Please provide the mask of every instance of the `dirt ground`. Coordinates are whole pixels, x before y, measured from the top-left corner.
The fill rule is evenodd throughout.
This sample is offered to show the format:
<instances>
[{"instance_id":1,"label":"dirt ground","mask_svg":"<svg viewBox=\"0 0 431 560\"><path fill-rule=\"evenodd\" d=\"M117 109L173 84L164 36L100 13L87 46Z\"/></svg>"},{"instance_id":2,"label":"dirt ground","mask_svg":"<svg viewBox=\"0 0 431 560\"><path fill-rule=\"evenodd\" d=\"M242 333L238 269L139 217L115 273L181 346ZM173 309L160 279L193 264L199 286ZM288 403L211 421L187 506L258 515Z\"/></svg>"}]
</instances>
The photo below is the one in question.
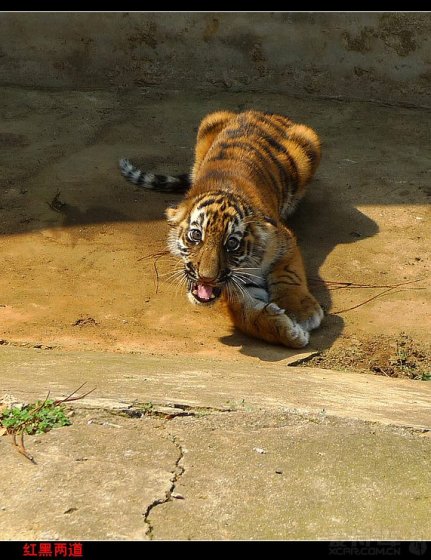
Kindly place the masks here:
<instances>
[{"instance_id":1,"label":"dirt ground","mask_svg":"<svg viewBox=\"0 0 431 560\"><path fill-rule=\"evenodd\" d=\"M272 346L233 332L228 319L219 308L201 309L191 306L183 293L165 279L174 261L169 257L155 258L165 247L167 227L164 217L164 207L180 197L140 191L124 181L117 168L118 159L125 156L154 172L185 172L191 166L195 132L201 118L210 110L255 108L281 112L315 127L323 139L323 160L308 193L291 222L304 254L312 290L328 312L321 328L312 335L309 349L323 351L319 365L341 367L369 369L369 361L350 359L355 347L368 356L383 351L389 361L397 361L399 337L410 337L419 362L417 379L428 374L431 324L431 214L429 110L326 99L304 99L275 94L158 91L153 89L86 91L36 90L6 87L1 90L0 141L0 263L0 338L2 343L66 349L84 349L225 358L234 361L241 360L283 362L299 352ZM386 365L374 373L393 375Z\"/></svg>"},{"instance_id":2,"label":"dirt ground","mask_svg":"<svg viewBox=\"0 0 431 560\"><path fill-rule=\"evenodd\" d=\"M419 344L403 332L397 337L381 335L359 339L355 336L344 336L342 345L338 345L303 359L298 365L330 368L347 371L359 371L365 373L373 373L387 377L404 378L426 381L431 381L431 345L426 343Z\"/></svg>"}]
</instances>

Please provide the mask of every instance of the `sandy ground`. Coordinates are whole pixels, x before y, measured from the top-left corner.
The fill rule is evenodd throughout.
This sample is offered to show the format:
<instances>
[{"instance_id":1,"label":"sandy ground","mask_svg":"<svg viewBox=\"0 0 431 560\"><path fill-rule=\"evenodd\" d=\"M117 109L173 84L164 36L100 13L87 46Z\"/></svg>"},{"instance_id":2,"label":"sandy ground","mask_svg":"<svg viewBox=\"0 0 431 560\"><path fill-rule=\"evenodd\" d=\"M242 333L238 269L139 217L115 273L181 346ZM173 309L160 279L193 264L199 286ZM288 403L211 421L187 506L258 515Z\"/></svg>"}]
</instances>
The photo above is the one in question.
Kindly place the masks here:
<instances>
[{"instance_id":1,"label":"sandy ground","mask_svg":"<svg viewBox=\"0 0 431 560\"><path fill-rule=\"evenodd\" d=\"M233 331L221 309L200 309L190 305L183 293L165 279L175 262L171 258L150 256L164 250L167 230L163 209L180 197L140 191L124 181L117 170L117 160L124 156L155 172L185 172L191 166L195 132L201 118L210 110L255 108L281 112L315 127L323 139L323 159L319 171L291 224L297 234L305 258L311 287L328 312L321 328L311 336L310 349L342 349L383 335L395 341L403 331L419 346L427 344L431 327L431 246L430 209L431 185L429 111L339 100L307 100L275 94L156 91L143 88L132 91L69 91L2 88L0 175L0 263L0 339L7 343L37 345L67 349L88 349L226 358L232 360L283 361L299 353L282 347L270 346Z\"/></svg>"},{"instance_id":2,"label":"sandy ground","mask_svg":"<svg viewBox=\"0 0 431 560\"><path fill-rule=\"evenodd\" d=\"M74 406L73 426L26 438L26 446L36 459L36 466L10 446L11 436L1 438L0 469L5 472L0 499L0 532L3 539L324 539L393 540L430 538L429 524L424 523L430 504L430 383L388 377L394 373L427 375L431 324L430 161L429 111L372 104L295 98L282 95L160 91L141 88L134 91L72 91L2 88L0 122L0 389L27 403L51 394L63 398L84 383L96 390ZM195 133L200 119L212 109L250 107L283 112L318 129L325 150L319 172L291 223L302 246L312 289L328 311L321 328L312 335L310 347L299 351L268 345L233 331L221 309L198 309L167 278L175 261L154 256L164 251L167 228L163 209L180 197L139 191L121 178L116 161L125 156L156 172L185 172L191 164ZM322 351L315 368L289 368L285 365L308 357L312 349ZM382 377L356 374L372 365Z\"/></svg>"}]
</instances>

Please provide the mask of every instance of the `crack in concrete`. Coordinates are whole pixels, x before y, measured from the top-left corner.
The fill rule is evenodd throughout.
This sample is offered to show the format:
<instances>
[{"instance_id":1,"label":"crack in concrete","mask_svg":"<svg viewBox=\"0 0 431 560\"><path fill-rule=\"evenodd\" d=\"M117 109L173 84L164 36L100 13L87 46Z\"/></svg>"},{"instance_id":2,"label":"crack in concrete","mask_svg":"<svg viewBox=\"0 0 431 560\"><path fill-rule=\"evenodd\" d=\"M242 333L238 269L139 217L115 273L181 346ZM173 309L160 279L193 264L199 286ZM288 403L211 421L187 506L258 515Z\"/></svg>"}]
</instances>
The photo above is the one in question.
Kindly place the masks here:
<instances>
[{"instance_id":1,"label":"crack in concrete","mask_svg":"<svg viewBox=\"0 0 431 560\"><path fill-rule=\"evenodd\" d=\"M174 444L178 451L178 456L175 462L170 481L170 485L163 498L159 498L150 503L143 514L144 518L144 523L147 525L146 534L150 540L153 540L153 532L154 528L149 518L152 511L156 506L172 501L172 495L179 480L186 470L181 463L184 457L184 453L181 445L177 440L176 435L169 434L171 442Z\"/></svg>"},{"instance_id":2,"label":"crack in concrete","mask_svg":"<svg viewBox=\"0 0 431 560\"><path fill-rule=\"evenodd\" d=\"M145 416L161 417L169 420L178 417L201 417L216 413L237 412L236 408L226 408L206 406L194 406L178 403L137 403L135 402L126 408L112 411L113 414L118 414L132 418L141 418Z\"/></svg>"}]
</instances>

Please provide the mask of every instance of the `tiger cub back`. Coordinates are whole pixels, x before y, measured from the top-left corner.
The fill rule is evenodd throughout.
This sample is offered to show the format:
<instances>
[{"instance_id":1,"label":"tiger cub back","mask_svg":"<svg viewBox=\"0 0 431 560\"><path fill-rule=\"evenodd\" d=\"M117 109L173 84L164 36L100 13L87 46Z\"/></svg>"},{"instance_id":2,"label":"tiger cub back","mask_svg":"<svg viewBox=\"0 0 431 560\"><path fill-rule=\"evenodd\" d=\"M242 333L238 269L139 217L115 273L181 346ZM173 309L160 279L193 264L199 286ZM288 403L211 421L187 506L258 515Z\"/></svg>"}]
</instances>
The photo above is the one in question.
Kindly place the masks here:
<instances>
[{"instance_id":1,"label":"tiger cub back","mask_svg":"<svg viewBox=\"0 0 431 560\"><path fill-rule=\"evenodd\" d=\"M250 110L239 114L223 111L210 114L203 121L198 131L195 153L195 161L192 172L192 183L210 185L212 179L229 181L233 175L242 176L253 183L253 187L270 200L280 216L285 217L291 213L305 193L305 186L313 175L319 163L321 155L320 140L315 131L306 125L294 123L287 116Z\"/></svg>"}]
</instances>

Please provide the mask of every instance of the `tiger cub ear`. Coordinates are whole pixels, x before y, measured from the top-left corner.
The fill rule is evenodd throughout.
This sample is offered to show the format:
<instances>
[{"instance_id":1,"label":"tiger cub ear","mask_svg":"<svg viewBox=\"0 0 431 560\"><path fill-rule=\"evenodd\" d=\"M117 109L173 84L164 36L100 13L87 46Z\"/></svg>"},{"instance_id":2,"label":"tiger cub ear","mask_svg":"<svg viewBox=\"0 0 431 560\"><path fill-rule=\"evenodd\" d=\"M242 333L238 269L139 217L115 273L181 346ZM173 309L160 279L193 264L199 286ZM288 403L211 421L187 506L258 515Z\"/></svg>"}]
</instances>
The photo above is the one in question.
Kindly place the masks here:
<instances>
[{"instance_id":1,"label":"tiger cub ear","mask_svg":"<svg viewBox=\"0 0 431 560\"><path fill-rule=\"evenodd\" d=\"M184 217L186 212L186 209L181 205L177 206L171 206L166 209L165 214L167 218L168 222L169 225L174 226L172 227L177 226Z\"/></svg>"}]
</instances>

